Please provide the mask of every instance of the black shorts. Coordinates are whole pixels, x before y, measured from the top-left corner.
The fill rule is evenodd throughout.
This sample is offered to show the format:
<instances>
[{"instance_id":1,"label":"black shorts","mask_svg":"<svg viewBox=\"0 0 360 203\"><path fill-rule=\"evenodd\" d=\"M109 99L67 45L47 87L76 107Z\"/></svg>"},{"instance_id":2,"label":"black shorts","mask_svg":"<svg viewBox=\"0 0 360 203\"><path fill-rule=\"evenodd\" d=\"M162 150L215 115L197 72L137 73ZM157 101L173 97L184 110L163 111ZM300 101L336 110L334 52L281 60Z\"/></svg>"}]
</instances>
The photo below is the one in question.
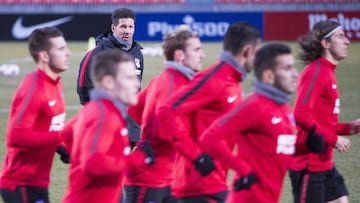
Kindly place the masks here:
<instances>
[{"instance_id":1,"label":"black shorts","mask_svg":"<svg viewBox=\"0 0 360 203\"><path fill-rule=\"evenodd\" d=\"M18 186L15 191L1 188L0 190L1 196L4 202L7 203L47 203L51 202L49 200L48 189L44 188L33 187L25 186Z\"/></svg>"},{"instance_id":2,"label":"black shorts","mask_svg":"<svg viewBox=\"0 0 360 203\"><path fill-rule=\"evenodd\" d=\"M348 191L345 185L344 180L342 176L335 167L327 171L317 172L309 172L305 170L300 171L296 171L290 170L289 174L291 182L294 201L294 203L326 203L324 202L335 200L343 196L348 196Z\"/></svg>"},{"instance_id":3,"label":"black shorts","mask_svg":"<svg viewBox=\"0 0 360 203\"><path fill-rule=\"evenodd\" d=\"M124 186L123 197L123 203L149 203L147 202L156 203L175 203L178 201L172 196L171 195L171 188L169 187L155 188L146 187L134 186Z\"/></svg>"},{"instance_id":4,"label":"black shorts","mask_svg":"<svg viewBox=\"0 0 360 203\"><path fill-rule=\"evenodd\" d=\"M199 196L195 196L183 198L179 198L178 202L176 203L224 203L226 199L228 192L229 191L225 191L223 192L211 194L208 194Z\"/></svg>"}]
</instances>

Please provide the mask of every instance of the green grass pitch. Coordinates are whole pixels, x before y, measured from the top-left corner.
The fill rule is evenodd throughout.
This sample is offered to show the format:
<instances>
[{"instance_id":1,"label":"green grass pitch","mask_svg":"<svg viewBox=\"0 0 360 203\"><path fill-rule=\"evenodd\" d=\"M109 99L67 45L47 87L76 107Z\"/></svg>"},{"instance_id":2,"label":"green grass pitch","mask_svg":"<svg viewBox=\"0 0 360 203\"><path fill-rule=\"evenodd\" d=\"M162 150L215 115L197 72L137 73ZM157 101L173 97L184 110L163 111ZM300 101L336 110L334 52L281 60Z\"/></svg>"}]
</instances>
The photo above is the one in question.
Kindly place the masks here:
<instances>
[{"instance_id":1,"label":"green grass pitch","mask_svg":"<svg viewBox=\"0 0 360 203\"><path fill-rule=\"evenodd\" d=\"M34 70L35 66L28 52L26 42L0 42L0 64L11 63L15 63L20 66L21 72L19 76L13 77L0 77L0 160L2 165L5 152L5 133L7 121L8 111L13 93L24 75ZM359 92L360 80L360 59L359 55L360 49L360 42L350 44L348 58L341 62L337 69L337 77L340 90L341 100L341 121L350 121L360 116L360 96ZM360 202L360 162L359 158L360 150L360 137L356 136L351 136L352 146L349 152L341 154L337 152L335 154L335 164L344 177L350 193L350 202ZM75 89L79 63L87 48L87 42L69 42L69 46L72 52L71 63L70 69L62 74L62 79L67 108L67 118L69 118L78 111L80 106L78 97ZM51 201L56 203L60 201L67 184L67 175L68 165L64 165L56 155L51 174L50 195ZM144 87L151 78L160 72L163 68L164 61L163 57L152 57L146 56L145 61L144 80L142 86ZM208 66L215 62L221 48L221 43L202 43L206 56L204 67ZM288 179L286 176L281 201L283 203L287 203L292 201L291 190ZM251 84L254 80L251 74L243 85L246 93L251 91ZM159 46L159 42L150 43L140 43L145 47ZM293 47L294 54L297 54L298 48L294 42L285 42ZM303 66L298 62L297 67L300 72L303 68Z\"/></svg>"}]
</instances>

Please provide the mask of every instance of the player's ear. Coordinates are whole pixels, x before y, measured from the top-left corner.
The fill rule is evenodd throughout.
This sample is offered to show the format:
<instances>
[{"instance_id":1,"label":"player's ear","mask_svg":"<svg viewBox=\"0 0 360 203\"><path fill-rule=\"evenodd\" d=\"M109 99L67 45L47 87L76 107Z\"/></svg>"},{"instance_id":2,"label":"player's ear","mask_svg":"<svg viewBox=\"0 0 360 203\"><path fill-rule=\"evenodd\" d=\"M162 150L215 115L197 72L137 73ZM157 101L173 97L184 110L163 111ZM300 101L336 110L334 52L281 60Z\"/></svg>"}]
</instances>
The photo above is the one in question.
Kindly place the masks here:
<instances>
[{"instance_id":1,"label":"player's ear","mask_svg":"<svg viewBox=\"0 0 360 203\"><path fill-rule=\"evenodd\" d=\"M180 62L184 60L185 59L185 55L183 50L178 49L174 51L174 58L176 62Z\"/></svg>"},{"instance_id":2,"label":"player's ear","mask_svg":"<svg viewBox=\"0 0 360 203\"><path fill-rule=\"evenodd\" d=\"M249 44L248 44L244 46L242 50L242 54L246 59L249 55L250 56L252 50L252 46Z\"/></svg>"},{"instance_id":3,"label":"player's ear","mask_svg":"<svg viewBox=\"0 0 360 203\"><path fill-rule=\"evenodd\" d=\"M105 75L101 81L102 85L106 90L110 90L114 88L115 86L115 82L114 78L110 75Z\"/></svg>"},{"instance_id":4,"label":"player's ear","mask_svg":"<svg viewBox=\"0 0 360 203\"><path fill-rule=\"evenodd\" d=\"M111 29L114 34L115 30L116 26L113 24L111 24Z\"/></svg>"},{"instance_id":5,"label":"player's ear","mask_svg":"<svg viewBox=\"0 0 360 203\"><path fill-rule=\"evenodd\" d=\"M275 76L274 72L270 69L266 69L262 72L261 77L262 82L268 84L273 85L275 81Z\"/></svg>"},{"instance_id":6,"label":"player's ear","mask_svg":"<svg viewBox=\"0 0 360 203\"><path fill-rule=\"evenodd\" d=\"M329 49L330 47L330 40L326 39L322 39L320 43L321 43L322 47L325 49Z\"/></svg>"},{"instance_id":7,"label":"player's ear","mask_svg":"<svg viewBox=\"0 0 360 203\"><path fill-rule=\"evenodd\" d=\"M49 56L47 52L48 51L43 51L45 50L41 51L38 53L38 56L39 60L37 61L44 61L48 62L49 60Z\"/></svg>"}]
</instances>

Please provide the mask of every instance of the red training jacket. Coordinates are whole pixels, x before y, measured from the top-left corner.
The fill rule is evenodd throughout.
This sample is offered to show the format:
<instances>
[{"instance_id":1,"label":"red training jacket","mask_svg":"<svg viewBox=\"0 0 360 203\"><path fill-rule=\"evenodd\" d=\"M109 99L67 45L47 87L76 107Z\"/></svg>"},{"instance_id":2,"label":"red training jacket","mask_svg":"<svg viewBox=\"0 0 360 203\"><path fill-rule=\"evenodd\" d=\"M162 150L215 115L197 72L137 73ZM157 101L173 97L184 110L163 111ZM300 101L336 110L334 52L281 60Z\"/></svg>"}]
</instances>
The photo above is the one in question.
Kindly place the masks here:
<instances>
[{"instance_id":1,"label":"red training jacket","mask_svg":"<svg viewBox=\"0 0 360 203\"><path fill-rule=\"evenodd\" d=\"M158 129L162 127L156 119L155 117L157 110L168 98L171 95L180 87L189 82L188 78L178 71L168 66L162 73L150 81L147 87L139 93L139 100L138 105L129 107L128 111L130 116L136 120L138 120L142 127L141 134L142 140L150 140L156 159L156 163L153 165L147 165L143 167L131 167L125 183L126 185L148 187L164 187L171 186L174 168L175 150L172 145L167 133L163 134Z\"/></svg>"},{"instance_id":2,"label":"red training jacket","mask_svg":"<svg viewBox=\"0 0 360 203\"><path fill-rule=\"evenodd\" d=\"M49 184L49 177L53 159L56 149L60 142L59 131L63 130L65 119L65 105L60 78L54 80L47 76L45 72L38 68L35 72L26 75L16 91L11 104L6 135L6 143L7 151L3 165L0 180L0 187L6 189L15 190L17 186L29 186L34 187L47 188Z\"/></svg>"},{"instance_id":3,"label":"red training jacket","mask_svg":"<svg viewBox=\"0 0 360 203\"><path fill-rule=\"evenodd\" d=\"M232 203L245 202L268 203L277 203L280 197L283 181L290 163L291 158L295 151L296 134L294 133L295 129L295 123L288 103L280 104L267 97L257 93L253 93L231 111L214 122L205 132L201 139L201 143L209 154L235 170L234 181L252 172L256 175L258 181L248 189L245 189L237 192L233 190L230 192L226 202ZM237 148L237 153L233 155L227 146L226 141L230 139L235 140Z\"/></svg>"},{"instance_id":4,"label":"red training jacket","mask_svg":"<svg viewBox=\"0 0 360 203\"><path fill-rule=\"evenodd\" d=\"M133 152L130 157L131 147L129 146L128 131L126 122L121 113L111 100L104 98L102 99L92 100L85 105L80 111L76 118L76 122L71 122L73 130L71 154L71 162L69 174L69 183L62 202L85 202L89 203L94 202L109 202L118 203L120 200L120 195L123 182L123 178L128 166L132 164L141 165L145 163L145 155L139 151Z\"/></svg>"},{"instance_id":5,"label":"red training jacket","mask_svg":"<svg viewBox=\"0 0 360 203\"><path fill-rule=\"evenodd\" d=\"M195 75L194 79L187 85L178 90L159 110L158 117L161 128L168 136L171 136L173 146L181 154L177 158L176 164L177 166L172 189L173 194L177 197L185 197L222 192L227 190L226 178L227 174L227 168L216 162L217 170L203 178L191 163L204 152L198 143L199 137L202 133L214 120L230 110L235 104L241 101L242 91L240 84L239 84L242 79L242 74L233 66L223 60L219 60L219 62ZM233 145L229 140L229 148ZM184 119L185 115L189 120Z\"/></svg>"},{"instance_id":6,"label":"red training jacket","mask_svg":"<svg viewBox=\"0 0 360 203\"><path fill-rule=\"evenodd\" d=\"M298 142L300 146L305 142L308 132L314 124L316 127L316 132L323 135L327 144L325 153L305 153L297 154L291 166L291 169L298 170L307 169L314 172L328 170L333 167L333 149L337 141L338 135L350 135L350 123L339 123L338 120L340 112L340 101L338 87L335 75L335 70L336 66L324 58L320 58L307 66L300 76L297 91L298 94L296 100L294 110L295 119L297 123L298 131Z\"/></svg>"}]
</instances>

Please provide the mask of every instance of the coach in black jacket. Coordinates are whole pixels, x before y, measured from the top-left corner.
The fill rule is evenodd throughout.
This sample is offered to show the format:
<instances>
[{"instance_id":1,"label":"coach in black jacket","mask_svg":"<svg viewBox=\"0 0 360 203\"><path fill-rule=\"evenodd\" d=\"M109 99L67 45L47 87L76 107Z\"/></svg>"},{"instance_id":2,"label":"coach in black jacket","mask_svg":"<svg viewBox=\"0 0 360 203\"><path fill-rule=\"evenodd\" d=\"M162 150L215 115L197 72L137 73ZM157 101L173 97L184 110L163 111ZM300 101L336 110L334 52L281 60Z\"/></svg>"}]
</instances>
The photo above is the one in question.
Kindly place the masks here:
<instances>
[{"instance_id":1,"label":"coach in black jacket","mask_svg":"<svg viewBox=\"0 0 360 203\"><path fill-rule=\"evenodd\" d=\"M81 105L83 105L89 101L89 91L93 88L93 84L90 78L89 66L93 56L102 51L109 48L120 49L128 53L133 56L139 79L141 82L142 79L144 64L143 56L141 50L142 48L139 43L133 40L133 38L135 27L135 14L132 10L125 8L121 8L113 11L111 19L112 17L111 31L100 35L96 37L96 47L88 52L81 61L78 75L77 84L77 92L79 96ZM131 119L129 119L129 124L131 139L133 143L138 141L140 137L140 127Z\"/></svg>"}]
</instances>

